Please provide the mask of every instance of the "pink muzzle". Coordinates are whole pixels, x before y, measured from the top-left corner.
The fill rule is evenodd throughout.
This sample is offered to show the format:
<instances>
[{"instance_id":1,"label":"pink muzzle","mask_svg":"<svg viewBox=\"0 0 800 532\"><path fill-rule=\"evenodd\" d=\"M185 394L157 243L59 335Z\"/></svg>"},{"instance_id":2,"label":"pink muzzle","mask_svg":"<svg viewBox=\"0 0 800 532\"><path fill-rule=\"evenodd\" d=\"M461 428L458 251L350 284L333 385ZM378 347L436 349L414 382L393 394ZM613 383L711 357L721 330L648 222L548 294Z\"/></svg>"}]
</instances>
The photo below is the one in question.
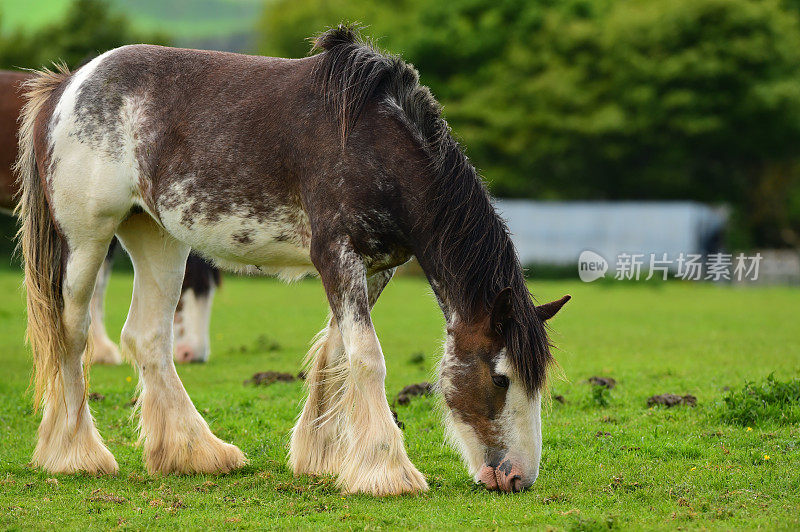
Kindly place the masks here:
<instances>
[{"instance_id":1,"label":"pink muzzle","mask_svg":"<svg viewBox=\"0 0 800 532\"><path fill-rule=\"evenodd\" d=\"M483 465L478 475L478 482L482 484L489 490L499 490L508 493L516 493L528 488L533 482L527 483L523 480L524 476L522 469L507 458L504 458L497 467L492 467L486 464Z\"/></svg>"}]
</instances>

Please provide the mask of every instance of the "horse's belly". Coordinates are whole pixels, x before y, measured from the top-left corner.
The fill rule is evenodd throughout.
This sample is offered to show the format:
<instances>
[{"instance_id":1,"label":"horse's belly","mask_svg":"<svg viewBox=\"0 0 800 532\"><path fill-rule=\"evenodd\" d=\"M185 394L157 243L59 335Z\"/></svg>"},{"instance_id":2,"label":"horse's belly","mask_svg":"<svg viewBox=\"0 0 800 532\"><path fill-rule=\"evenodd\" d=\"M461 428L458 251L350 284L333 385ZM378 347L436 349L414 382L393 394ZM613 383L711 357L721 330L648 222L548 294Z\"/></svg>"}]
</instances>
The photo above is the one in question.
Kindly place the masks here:
<instances>
[{"instance_id":1,"label":"horse's belly","mask_svg":"<svg viewBox=\"0 0 800 532\"><path fill-rule=\"evenodd\" d=\"M186 209L165 209L160 211L160 217L166 229L177 238L203 254L217 260L222 267L235 269L254 265L267 273L286 274L290 277L315 272L310 257L311 230L305 212L300 208L281 206L255 215L249 210L212 215L188 216Z\"/></svg>"}]
</instances>

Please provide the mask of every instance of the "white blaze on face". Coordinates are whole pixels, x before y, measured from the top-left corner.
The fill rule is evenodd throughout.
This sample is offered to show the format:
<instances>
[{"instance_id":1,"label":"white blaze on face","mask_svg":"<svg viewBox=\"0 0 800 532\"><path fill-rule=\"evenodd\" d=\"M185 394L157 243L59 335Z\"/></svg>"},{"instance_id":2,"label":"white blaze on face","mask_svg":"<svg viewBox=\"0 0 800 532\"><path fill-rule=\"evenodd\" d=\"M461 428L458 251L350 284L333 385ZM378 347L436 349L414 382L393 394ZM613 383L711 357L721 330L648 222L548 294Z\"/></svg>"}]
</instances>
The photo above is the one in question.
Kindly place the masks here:
<instances>
[{"instance_id":1,"label":"white blaze on face","mask_svg":"<svg viewBox=\"0 0 800 532\"><path fill-rule=\"evenodd\" d=\"M179 309L175 314L174 331L174 354L176 362L204 362L208 360L210 353L210 319L215 288L212 284L208 293L198 296L192 288L184 291L180 298Z\"/></svg>"},{"instance_id":2,"label":"white blaze on face","mask_svg":"<svg viewBox=\"0 0 800 532\"><path fill-rule=\"evenodd\" d=\"M532 485L538 476L540 464L542 445L541 406L541 394L537 392L533 399L529 398L524 387L515 373L507 356L503 353L497 360L495 370L496 374L506 375L511 380L502 412L498 419L501 437L507 448L506 457L519 467L523 475L523 483L526 487Z\"/></svg>"}]
</instances>

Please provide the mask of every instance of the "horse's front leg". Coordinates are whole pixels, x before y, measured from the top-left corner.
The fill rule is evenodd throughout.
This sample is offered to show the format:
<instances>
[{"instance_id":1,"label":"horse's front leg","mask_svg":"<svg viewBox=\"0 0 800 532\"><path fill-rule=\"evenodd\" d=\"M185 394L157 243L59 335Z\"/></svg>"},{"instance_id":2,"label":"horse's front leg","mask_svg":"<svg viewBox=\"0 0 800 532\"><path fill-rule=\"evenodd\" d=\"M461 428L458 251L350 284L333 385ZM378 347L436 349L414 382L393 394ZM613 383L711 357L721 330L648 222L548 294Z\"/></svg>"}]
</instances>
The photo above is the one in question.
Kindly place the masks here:
<instances>
[{"instance_id":1,"label":"horse's front leg","mask_svg":"<svg viewBox=\"0 0 800 532\"><path fill-rule=\"evenodd\" d=\"M340 454L338 484L347 493L361 492L376 495L388 495L427 490L427 484L424 478L409 460L404 448L402 433L394 422L385 394L385 382L386 370L382 351L370 318L370 292L363 261L346 241L322 243L312 243L312 259L320 273L341 337L348 364L344 368L342 388L334 408L338 411L340 435L338 449Z\"/></svg>"},{"instance_id":2,"label":"horse's front leg","mask_svg":"<svg viewBox=\"0 0 800 532\"><path fill-rule=\"evenodd\" d=\"M317 336L306 357L305 364L307 371L305 382L307 395L303 410L292 431L289 459L290 464L295 474L337 474L340 470L344 452L341 435L346 421L341 405L349 368L349 360L344 348L341 334L335 318L330 316L327 325ZM394 269L379 272L367 278L367 286L370 308L375 304L381 293L392 277Z\"/></svg>"}]
</instances>

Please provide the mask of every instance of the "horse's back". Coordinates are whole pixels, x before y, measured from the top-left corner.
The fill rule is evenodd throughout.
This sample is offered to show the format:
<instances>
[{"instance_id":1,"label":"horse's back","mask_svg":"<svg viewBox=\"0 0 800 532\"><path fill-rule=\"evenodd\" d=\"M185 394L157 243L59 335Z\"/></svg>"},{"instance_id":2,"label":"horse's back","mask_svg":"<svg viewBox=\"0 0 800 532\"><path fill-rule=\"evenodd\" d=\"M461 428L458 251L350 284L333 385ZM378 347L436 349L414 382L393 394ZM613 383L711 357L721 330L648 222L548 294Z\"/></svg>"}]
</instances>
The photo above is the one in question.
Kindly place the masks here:
<instances>
[{"instance_id":1,"label":"horse's back","mask_svg":"<svg viewBox=\"0 0 800 532\"><path fill-rule=\"evenodd\" d=\"M72 99L78 128L93 136L105 135L111 145L104 147L114 153L127 121L135 121L138 139L150 143L149 155L142 168L154 181L173 170L169 158L181 149L185 161L186 150L201 147L200 152L215 156L217 166L222 151L229 152L232 144L240 143L239 150L256 147L255 138L269 128L288 123L289 114L312 103L310 77L311 59L296 60L245 55L223 52L171 48L151 45L129 45L105 53L76 72Z\"/></svg>"}]
</instances>

